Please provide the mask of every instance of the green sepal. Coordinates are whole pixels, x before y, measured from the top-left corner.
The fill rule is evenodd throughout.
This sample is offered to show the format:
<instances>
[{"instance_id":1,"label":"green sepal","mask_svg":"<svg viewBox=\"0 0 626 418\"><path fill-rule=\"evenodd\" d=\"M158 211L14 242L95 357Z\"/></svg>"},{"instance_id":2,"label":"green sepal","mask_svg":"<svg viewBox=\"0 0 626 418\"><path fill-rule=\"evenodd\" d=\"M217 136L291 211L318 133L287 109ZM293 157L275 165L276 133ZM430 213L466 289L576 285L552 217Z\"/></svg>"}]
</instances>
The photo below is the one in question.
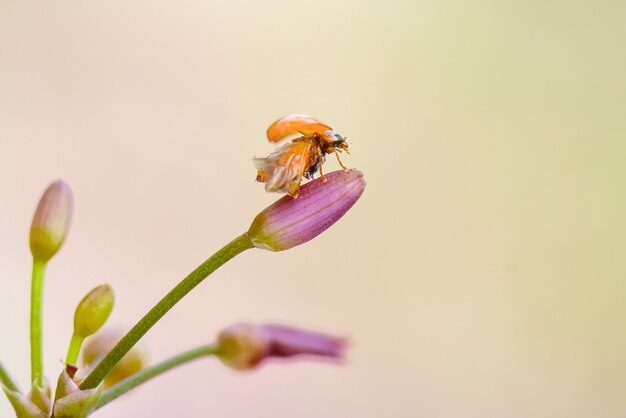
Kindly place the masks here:
<instances>
[{"instance_id":1,"label":"green sepal","mask_svg":"<svg viewBox=\"0 0 626 418\"><path fill-rule=\"evenodd\" d=\"M24 395L19 392L11 390L2 385L3 390L13 407L15 411L17 418L48 418L50 414L41 410L31 399L31 394Z\"/></svg>"},{"instance_id":2,"label":"green sepal","mask_svg":"<svg viewBox=\"0 0 626 418\"><path fill-rule=\"evenodd\" d=\"M80 390L79 386L74 382L68 373L66 368L59 377L55 395L54 410L53 414L55 418L85 418L92 412L98 401L102 392L102 384L93 389L84 390Z\"/></svg>"},{"instance_id":3,"label":"green sepal","mask_svg":"<svg viewBox=\"0 0 626 418\"><path fill-rule=\"evenodd\" d=\"M33 404L34 404L43 412L48 416L49 416L52 411L51 389L47 379L44 378L43 387L38 386L35 381L33 385L31 390L27 396Z\"/></svg>"}]
</instances>

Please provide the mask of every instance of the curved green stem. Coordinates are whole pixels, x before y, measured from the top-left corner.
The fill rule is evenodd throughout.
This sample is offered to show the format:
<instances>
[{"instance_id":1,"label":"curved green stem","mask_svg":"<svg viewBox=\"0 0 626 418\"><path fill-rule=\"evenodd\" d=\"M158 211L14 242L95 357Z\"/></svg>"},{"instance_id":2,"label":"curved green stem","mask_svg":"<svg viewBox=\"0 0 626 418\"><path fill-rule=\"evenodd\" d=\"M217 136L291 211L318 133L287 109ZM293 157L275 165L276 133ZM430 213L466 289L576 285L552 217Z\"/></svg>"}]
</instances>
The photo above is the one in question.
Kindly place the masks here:
<instances>
[{"instance_id":1,"label":"curved green stem","mask_svg":"<svg viewBox=\"0 0 626 418\"><path fill-rule=\"evenodd\" d=\"M30 328L31 358L31 382L36 382L38 386L43 387L43 367L42 344L42 313L43 287L46 262L35 257L33 260L31 289L31 305Z\"/></svg>"},{"instance_id":2,"label":"curved green stem","mask_svg":"<svg viewBox=\"0 0 626 418\"><path fill-rule=\"evenodd\" d=\"M244 233L226 245L205 261L193 271L156 304L117 344L90 373L80 386L81 389L90 389L96 387L109 373L118 362L156 322L164 316L172 307L201 282L223 264L242 252L253 247L248 234Z\"/></svg>"},{"instance_id":3,"label":"curved green stem","mask_svg":"<svg viewBox=\"0 0 626 418\"><path fill-rule=\"evenodd\" d=\"M19 388L1 362L0 363L0 382L8 389L15 392L20 392Z\"/></svg>"},{"instance_id":4,"label":"curved green stem","mask_svg":"<svg viewBox=\"0 0 626 418\"><path fill-rule=\"evenodd\" d=\"M164 361L141 371L125 379L104 392L101 396L95 409L98 409L138 386L166 372L171 369L189 362L204 356L210 356L216 354L216 347L212 345L204 345L179 354Z\"/></svg>"},{"instance_id":5,"label":"curved green stem","mask_svg":"<svg viewBox=\"0 0 626 418\"><path fill-rule=\"evenodd\" d=\"M66 359L66 364L70 364L75 365L84 339L83 337L74 333L72 336L68 350L68 353Z\"/></svg>"}]
</instances>

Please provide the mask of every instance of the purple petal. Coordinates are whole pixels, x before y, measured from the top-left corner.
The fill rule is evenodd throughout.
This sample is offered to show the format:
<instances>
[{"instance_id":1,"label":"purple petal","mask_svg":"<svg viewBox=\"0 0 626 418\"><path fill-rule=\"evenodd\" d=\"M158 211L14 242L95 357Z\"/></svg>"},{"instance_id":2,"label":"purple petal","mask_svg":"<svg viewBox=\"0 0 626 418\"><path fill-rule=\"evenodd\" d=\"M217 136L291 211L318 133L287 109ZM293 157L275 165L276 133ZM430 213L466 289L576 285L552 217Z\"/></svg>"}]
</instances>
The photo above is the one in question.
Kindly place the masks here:
<instances>
[{"instance_id":1,"label":"purple petal","mask_svg":"<svg viewBox=\"0 0 626 418\"><path fill-rule=\"evenodd\" d=\"M287 357L302 354L308 354L339 358L342 357L347 345L345 339L306 330L276 325L264 325L260 327L269 337L271 343L269 356L278 357Z\"/></svg>"}]
</instances>

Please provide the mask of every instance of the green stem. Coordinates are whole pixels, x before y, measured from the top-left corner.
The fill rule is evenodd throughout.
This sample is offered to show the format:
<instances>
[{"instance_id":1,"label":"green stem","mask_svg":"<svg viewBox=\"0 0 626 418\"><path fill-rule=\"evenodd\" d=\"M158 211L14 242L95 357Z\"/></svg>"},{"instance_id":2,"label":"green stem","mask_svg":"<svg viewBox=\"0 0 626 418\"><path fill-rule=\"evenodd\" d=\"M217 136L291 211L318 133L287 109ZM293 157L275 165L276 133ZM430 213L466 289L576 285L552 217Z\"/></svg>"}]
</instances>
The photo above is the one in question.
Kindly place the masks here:
<instances>
[{"instance_id":1,"label":"green stem","mask_svg":"<svg viewBox=\"0 0 626 418\"><path fill-rule=\"evenodd\" d=\"M96 387L109 373L119 361L155 323L163 317L172 307L201 282L218 268L237 255L254 246L245 232L222 248L205 261L193 271L157 303L118 343L91 372L80 386L81 389L90 389Z\"/></svg>"},{"instance_id":2,"label":"green stem","mask_svg":"<svg viewBox=\"0 0 626 418\"><path fill-rule=\"evenodd\" d=\"M47 262L34 257L33 262L31 288L31 305L30 328L31 358L31 382L36 382L37 386L43 387L43 367L42 344L42 311L43 291L44 275Z\"/></svg>"},{"instance_id":3,"label":"green stem","mask_svg":"<svg viewBox=\"0 0 626 418\"><path fill-rule=\"evenodd\" d=\"M70 364L75 365L84 339L83 337L74 333L72 336L69 347L68 352L66 359L66 364Z\"/></svg>"},{"instance_id":4,"label":"green stem","mask_svg":"<svg viewBox=\"0 0 626 418\"><path fill-rule=\"evenodd\" d=\"M210 356L216 354L216 347L212 345L204 345L179 354L164 361L141 371L125 379L104 392L101 396L96 407L98 409L138 386L164 373L173 368L184 364L204 356Z\"/></svg>"},{"instance_id":5,"label":"green stem","mask_svg":"<svg viewBox=\"0 0 626 418\"><path fill-rule=\"evenodd\" d=\"M0 382L8 389L15 392L20 392L20 391L17 385L11 377L8 372L4 367L2 363L0 361Z\"/></svg>"}]
</instances>

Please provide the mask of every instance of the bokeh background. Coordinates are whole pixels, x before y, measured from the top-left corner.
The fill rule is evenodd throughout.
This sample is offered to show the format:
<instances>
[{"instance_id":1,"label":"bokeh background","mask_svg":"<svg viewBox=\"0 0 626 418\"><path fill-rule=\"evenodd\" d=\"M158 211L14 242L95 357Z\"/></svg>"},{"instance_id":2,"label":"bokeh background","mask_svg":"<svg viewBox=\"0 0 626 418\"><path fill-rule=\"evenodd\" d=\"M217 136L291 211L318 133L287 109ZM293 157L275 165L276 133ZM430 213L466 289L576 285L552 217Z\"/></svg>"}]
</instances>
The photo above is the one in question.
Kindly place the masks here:
<instances>
[{"instance_id":1,"label":"bokeh background","mask_svg":"<svg viewBox=\"0 0 626 418\"><path fill-rule=\"evenodd\" d=\"M619 1L356 1L165 1L49 2L0 0L0 357L24 387L29 382L28 307L30 268L28 229L38 197L49 182L63 177L75 191L75 216L67 243L48 268L45 298L45 369L55 381L70 335L74 305L92 286L109 281L117 292L117 305L109 323L129 327L196 264L245 229L255 214L277 198L255 183L251 158L272 151L263 134L270 122L287 113L311 113L350 138L353 152L344 162L364 171L369 185L361 200L338 224L314 241L284 253L249 251L221 269L176 307L144 339L153 362L212 339L221 328L237 320L278 321L349 336L353 344L346 366L304 362L270 365L242 376L209 359L170 373L99 411L97 417L551 417L626 417L626 134L624 114L626 103L626 3ZM0 399L0 417L11 417L9 402ZM338 168L331 158L324 169Z\"/></svg>"}]
</instances>

